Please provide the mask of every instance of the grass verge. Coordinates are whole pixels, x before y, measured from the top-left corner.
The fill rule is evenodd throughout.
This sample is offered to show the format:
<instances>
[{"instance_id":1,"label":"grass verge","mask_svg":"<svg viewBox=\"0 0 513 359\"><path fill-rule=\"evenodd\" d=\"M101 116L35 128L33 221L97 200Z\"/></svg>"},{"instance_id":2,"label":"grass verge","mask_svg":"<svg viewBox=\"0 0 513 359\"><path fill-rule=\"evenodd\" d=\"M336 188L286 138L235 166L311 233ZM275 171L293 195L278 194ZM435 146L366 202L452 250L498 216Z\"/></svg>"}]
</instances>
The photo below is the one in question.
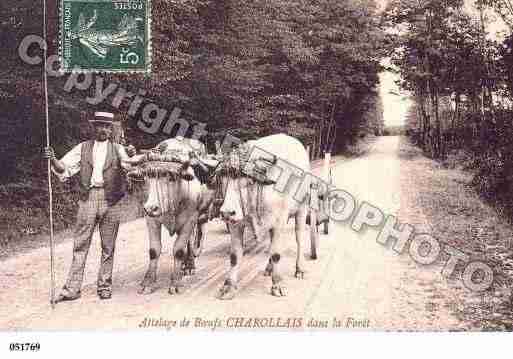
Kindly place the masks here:
<instances>
[{"instance_id":1,"label":"grass verge","mask_svg":"<svg viewBox=\"0 0 513 359\"><path fill-rule=\"evenodd\" d=\"M494 208L483 201L471 185L473 174L459 168L449 168L444 164L426 158L420 149L413 146L404 136L401 141L399 154L404 164L401 170L401 176L408 178L408 182L413 190L408 193L415 198L410 200L408 207L416 207L424 216L431 234L440 241L463 251L472 259L484 261L493 267L495 282L489 290L478 295L479 300L470 306L462 297L455 314L473 323L473 327L485 330L513 330L510 301L513 270L513 259L512 250L513 228ZM460 277L462 268L457 268L455 277Z\"/></svg>"}]
</instances>

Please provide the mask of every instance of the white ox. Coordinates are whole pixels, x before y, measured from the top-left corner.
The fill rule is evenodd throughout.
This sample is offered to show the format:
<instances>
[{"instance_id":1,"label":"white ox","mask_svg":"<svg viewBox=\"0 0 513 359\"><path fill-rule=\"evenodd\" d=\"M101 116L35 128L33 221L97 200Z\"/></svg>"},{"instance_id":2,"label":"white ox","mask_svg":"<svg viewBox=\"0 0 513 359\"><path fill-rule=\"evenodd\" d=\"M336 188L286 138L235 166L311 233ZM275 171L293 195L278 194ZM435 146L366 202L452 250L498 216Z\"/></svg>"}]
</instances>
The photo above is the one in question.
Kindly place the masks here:
<instances>
[{"instance_id":1,"label":"white ox","mask_svg":"<svg viewBox=\"0 0 513 359\"><path fill-rule=\"evenodd\" d=\"M271 182L262 181L260 177L254 178L243 173L227 170L216 175L220 180L225 191L225 198L220 210L222 216L230 225L231 240L230 269L220 293L220 299L232 299L236 294L239 270L243 256L242 239L245 225L249 223L253 226L258 238L260 233L269 233L271 243L269 260L265 274L271 276L272 281L271 294L275 296L286 296L286 291L281 260L283 247L283 241L286 236L286 225L290 216L295 218L295 237L297 249L295 276L302 279L304 274L304 262L303 243L306 236L306 219L309 199L300 202L293 198L291 194L281 193L274 189ZM267 174L277 169L285 161L295 166L306 173L310 172L310 161L305 147L296 139L284 134L278 134L265 137L258 140L248 142L246 146L250 154L255 147L271 154L270 158L259 158L268 164ZM317 226L312 226L312 235L316 237ZM312 258L316 259L316 248L312 248ZM312 246L316 245L316 240L312 239ZM237 156L232 153L232 159Z\"/></svg>"},{"instance_id":2,"label":"white ox","mask_svg":"<svg viewBox=\"0 0 513 359\"><path fill-rule=\"evenodd\" d=\"M137 166L127 174L132 183L140 182L136 186L136 195L143 204L149 237L149 266L142 282L139 294L148 294L156 291L157 267L162 248L161 241L161 229L163 225L168 231L170 236L177 235L173 249L173 261L170 278L169 294L175 294L184 290L183 277L185 269L191 271L195 268L194 258L199 255L205 234L204 227L208 219L208 212L214 198L214 190L201 183L191 170L189 153L193 152L204 155L204 145L198 141L180 138L174 138L162 142L151 152L147 154L134 156L129 162Z\"/></svg>"}]
</instances>

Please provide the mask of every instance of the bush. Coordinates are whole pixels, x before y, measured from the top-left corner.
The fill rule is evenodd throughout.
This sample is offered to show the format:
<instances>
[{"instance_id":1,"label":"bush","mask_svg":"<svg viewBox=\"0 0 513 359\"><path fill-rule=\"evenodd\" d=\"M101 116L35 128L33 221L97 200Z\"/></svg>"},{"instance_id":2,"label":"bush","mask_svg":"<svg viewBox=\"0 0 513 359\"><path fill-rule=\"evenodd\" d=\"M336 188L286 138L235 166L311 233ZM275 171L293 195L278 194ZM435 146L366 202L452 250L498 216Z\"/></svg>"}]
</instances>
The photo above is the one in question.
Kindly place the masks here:
<instances>
[{"instance_id":1,"label":"bush","mask_svg":"<svg viewBox=\"0 0 513 359\"><path fill-rule=\"evenodd\" d=\"M0 212L0 231L3 235L2 244L6 244L11 241L17 239L26 234L31 234L48 233L49 225L48 191L46 187L40 183L36 185L32 182L28 181L24 183L12 183L4 185L0 185L0 200L2 204L2 209ZM54 230L60 230L69 227L73 222L77 210L78 192L73 189L72 185L56 183L54 182L53 198L54 204L53 208L54 222Z\"/></svg>"}]
</instances>

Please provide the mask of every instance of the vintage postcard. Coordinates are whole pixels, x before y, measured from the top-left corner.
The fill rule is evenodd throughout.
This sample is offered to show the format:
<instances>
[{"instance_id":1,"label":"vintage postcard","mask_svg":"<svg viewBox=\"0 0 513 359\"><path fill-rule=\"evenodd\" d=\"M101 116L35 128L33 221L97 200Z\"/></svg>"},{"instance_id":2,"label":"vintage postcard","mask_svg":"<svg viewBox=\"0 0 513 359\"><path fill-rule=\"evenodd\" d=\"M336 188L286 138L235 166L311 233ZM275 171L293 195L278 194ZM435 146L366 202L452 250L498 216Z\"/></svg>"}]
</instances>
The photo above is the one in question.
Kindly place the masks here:
<instances>
[{"instance_id":1,"label":"vintage postcard","mask_svg":"<svg viewBox=\"0 0 513 359\"><path fill-rule=\"evenodd\" d=\"M510 332L513 328L513 239L512 55L513 11L504 1L323 0L319 1L86 0L3 0L0 4L1 47L0 82L1 126L0 133L0 330L6 333L120 330L140 333L204 333L281 332L295 334L315 332ZM38 340L27 342L10 341L9 351L37 351Z\"/></svg>"}]
</instances>

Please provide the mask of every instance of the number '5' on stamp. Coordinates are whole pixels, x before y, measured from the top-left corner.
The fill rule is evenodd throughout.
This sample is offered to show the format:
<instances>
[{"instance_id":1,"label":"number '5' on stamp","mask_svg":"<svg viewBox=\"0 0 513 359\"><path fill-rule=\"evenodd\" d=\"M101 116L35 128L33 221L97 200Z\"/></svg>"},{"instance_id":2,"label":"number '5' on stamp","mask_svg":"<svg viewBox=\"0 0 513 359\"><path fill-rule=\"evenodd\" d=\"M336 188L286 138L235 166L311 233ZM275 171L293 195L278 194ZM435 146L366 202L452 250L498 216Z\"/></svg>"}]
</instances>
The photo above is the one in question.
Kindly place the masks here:
<instances>
[{"instance_id":1,"label":"number '5' on stamp","mask_svg":"<svg viewBox=\"0 0 513 359\"><path fill-rule=\"evenodd\" d=\"M59 52L63 72L143 72L148 73L151 69L151 0L127 0L123 1L101 0L60 0L60 31Z\"/></svg>"}]
</instances>

